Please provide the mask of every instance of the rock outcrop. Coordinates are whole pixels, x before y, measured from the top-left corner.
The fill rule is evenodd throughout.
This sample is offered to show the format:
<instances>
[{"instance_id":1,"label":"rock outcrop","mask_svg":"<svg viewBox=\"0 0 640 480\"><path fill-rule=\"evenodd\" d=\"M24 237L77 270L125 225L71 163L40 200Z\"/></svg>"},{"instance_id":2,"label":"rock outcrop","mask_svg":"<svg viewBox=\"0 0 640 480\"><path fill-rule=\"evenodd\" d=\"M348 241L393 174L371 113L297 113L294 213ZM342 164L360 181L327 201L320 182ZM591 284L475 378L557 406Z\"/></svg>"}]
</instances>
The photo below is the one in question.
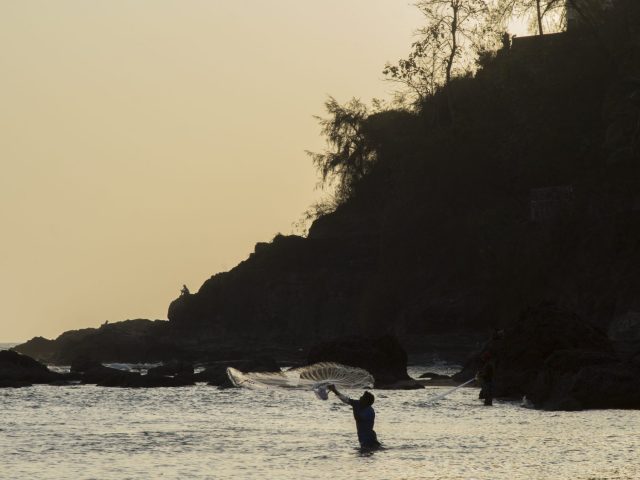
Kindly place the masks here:
<instances>
[{"instance_id":1,"label":"rock outcrop","mask_svg":"<svg viewBox=\"0 0 640 480\"><path fill-rule=\"evenodd\" d=\"M421 384L410 378L407 372L407 355L396 338L390 335L376 338L355 337L347 337L319 343L310 349L307 359L308 364L323 362L335 362L364 369L373 375L375 382L374 387L382 389L410 389L423 388Z\"/></svg>"},{"instance_id":2,"label":"rock outcrop","mask_svg":"<svg viewBox=\"0 0 640 480\"><path fill-rule=\"evenodd\" d=\"M55 382L61 380L63 376L51 371L44 365L29 357L10 350L0 351L0 387L15 387L28 386L34 384L46 384Z\"/></svg>"},{"instance_id":3,"label":"rock outcrop","mask_svg":"<svg viewBox=\"0 0 640 480\"><path fill-rule=\"evenodd\" d=\"M250 257L230 271L215 275L205 282L196 294L183 294L170 304L168 314L171 323L191 328L203 325L218 338L250 339L275 344L305 344L330 335L342 335L355 332L358 328L353 319L357 318L357 307L377 258L374 234L353 239L308 238L278 235L270 244L259 243Z\"/></svg>"},{"instance_id":4,"label":"rock outcrop","mask_svg":"<svg viewBox=\"0 0 640 480\"><path fill-rule=\"evenodd\" d=\"M177 337L168 322L157 320L136 319L113 323L107 323L98 328L90 328L68 331L62 334L54 340L49 340L38 337L15 347L16 351L50 364L69 365L78 358L89 359L101 362L128 362L132 363L158 361L179 357L183 354L181 350L180 337Z\"/></svg>"},{"instance_id":5,"label":"rock outcrop","mask_svg":"<svg viewBox=\"0 0 640 480\"><path fill-rule=\"evenodd\" d=\"M550 304L546 304L527 310L516 323L501 332L497 332L489 343L469 360L462 371L454 377L459 381L470 379L478 370L487 351L495 365L494 392L496 397L520 399L525 395L536 407L552 410L574 410L600 408L640 408L640 386L637 381L640 375L640 369L630 361L625 362L619 358L605 333L580 319L577 315Z\"/></svg>"},{"instance_id":6,"label":"rock outcrop","mask_svg":"<svg viewBox=\"0 0 640 480\"><path fill-rule=\"evenodd\" d=\"M550 410L571 410L617 408L640 408L640 368L628 362L622 362L614 355L604 352L572 350L561 350L552 354L545 362L535 382L531 385L528 397L538 407Z\"/></svg>"},{"instance_id":7,"label":"rock outcrop","mask_svg":"<svg viewBox=\"0 0 640 480\"><path fill-rule=\"evenodd\" d=\"M142 375L138 372L134 372L122 370L105 366L100 363L90 359L78 359L71 366L71 376L76 379L85 384L93 384L106 387L139 388L177 387L194 385L193 369L190 374L187 370L182 370L178 372L173 372L158 370L154 371L150 370L146 375Z\"/></svg>"}]
</instances>

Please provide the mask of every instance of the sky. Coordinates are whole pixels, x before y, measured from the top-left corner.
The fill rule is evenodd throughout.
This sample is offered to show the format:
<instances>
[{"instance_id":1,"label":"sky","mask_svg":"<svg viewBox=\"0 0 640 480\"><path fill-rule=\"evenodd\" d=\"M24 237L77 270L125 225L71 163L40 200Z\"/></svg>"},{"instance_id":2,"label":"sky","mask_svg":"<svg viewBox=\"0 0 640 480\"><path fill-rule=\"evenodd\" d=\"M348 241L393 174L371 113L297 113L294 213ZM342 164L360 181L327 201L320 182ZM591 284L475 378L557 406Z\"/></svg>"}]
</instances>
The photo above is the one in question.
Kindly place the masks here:
<instances>
[{"instance_id":1,"label":"sky","mask_svg":"<svg viewBox=\"0 0 640 480\"><path fill-rule=\"evenodd\" d=\"M23 341L37 335L53 338L67 330L133 318L165 319L168 306L185 283L193 293L210 275L231 269L251 253L256 242L269 241L278 233L290 234L306 209L323 194L316 188L318 177L304 150L321 151L324 146L315 115L321 115L329 94L342 103L355 96L365 101L388 98L395 87L382 79L384 63L406 57L421 15L410 1L391 0L0 0L0 341Z\"/></svg>"},{"instance_id":2,"label":"sky","mask_svg":"<svg viewBox=\"0 0 640 480\"><path fill-rule=\"evenodd\" d=\"M328 94L343 102L354 96L367 100L386 97L393 86L381 80L384 63L405 56L421 17L409 1L389 0L0 0L0 317L0 341L22 341L37 335L53 338L66 330L133 318L165 319L169 303L178 295L183 283L195 292L210 275L232 268L251 253L256 242L271 240L276 233L292 233L293 224L322 193L315 188L318 178L304 150L320 151L324 145L314 115L322 114Z\"/></svg>"}]
</instances>

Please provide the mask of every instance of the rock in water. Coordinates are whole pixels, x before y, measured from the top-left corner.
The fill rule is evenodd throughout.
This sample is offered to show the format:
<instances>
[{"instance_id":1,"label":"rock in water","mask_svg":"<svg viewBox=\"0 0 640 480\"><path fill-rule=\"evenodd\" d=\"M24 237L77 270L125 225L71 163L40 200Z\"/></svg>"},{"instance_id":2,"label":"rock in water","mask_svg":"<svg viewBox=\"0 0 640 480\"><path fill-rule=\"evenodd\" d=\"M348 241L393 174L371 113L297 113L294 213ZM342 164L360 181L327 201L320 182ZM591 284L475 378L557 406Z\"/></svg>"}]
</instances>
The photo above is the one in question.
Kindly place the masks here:
<instances>
[{"instance_id":1,"label":"rock in water","mask_svg":"<svg viewBox=\"0 0 640 480\"><path fill-rule=\"evenodd\" d=\"M374 388L393 389L414 389L424 387L407 375L407 354L394 336L387 335L372 339L354 336L337 339L321 343L311 348L307 357L308 364L324 362L335 362L346 365L362 368L372 374L375 380Z\"/></svg>"},{"instance_id":2,"label":"rock in water","mask_svg":"<svg viewBox=\"0 0 640 480\"><path fill-rule=\"evenodd\" d=\"M631 361L624 362L618 357L605 333L581 319L576 315L551 304L544 304L528 310L516 322L490 341L483 349L469 360L462 371L453 377L460 381L471 378L480 368L482 356L489 351L495 364L494 392L496 397L521 398L524 394L538 408L553 410L576 410L596 408L640 408L640 368Z\"/></svg>"},{"instance_id":3,"label":"rock in water","mask_svg":"<svg viewBox=\"0 0 640 480\"><path fill-rule=\"evenodd\" d=\"M536 406L550 410L570 410L616 408L640 408L640 370L629 363L621 362L616 356L609 353L577 350L560 350L551 355L545 362L530 390L530 397Z\"/></svg>"},{"instance_id":4,"label":"rock in water","mask_svg":"<svg viewBox=\"0 0 640 480\"><path fill-rule=\"evenodd\" d=\"M27 386L31 384L38 384L55 382L61 379L62 375L56 373L51 371L44 365L29 357L10 350L0 351L0 386L9 387Z\"/></svg>"}]
</instances>

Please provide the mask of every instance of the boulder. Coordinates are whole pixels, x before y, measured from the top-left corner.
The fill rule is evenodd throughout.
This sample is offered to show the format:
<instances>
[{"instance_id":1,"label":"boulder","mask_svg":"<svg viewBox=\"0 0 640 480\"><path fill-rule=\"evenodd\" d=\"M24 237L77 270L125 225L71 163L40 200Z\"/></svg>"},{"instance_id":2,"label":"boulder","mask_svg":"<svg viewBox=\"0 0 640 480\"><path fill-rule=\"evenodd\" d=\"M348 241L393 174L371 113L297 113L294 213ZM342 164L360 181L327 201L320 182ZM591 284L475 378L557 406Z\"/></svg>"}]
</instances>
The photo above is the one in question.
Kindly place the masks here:
<instances>
[{"instance_id":1,"label":"boulder","mask_svg":"<svg viewBox=\"0 0 640 480\"><path fill-rule=\"evenodd\" d=\"M67 365L79 357L90 358L104 362L153 362L167 358L175 358L179 336L172 330L168 321L137 319L105 324L98 328L88 328L64 332L54 340L48 340L41 337L36 337L23 344L16 346L15 350L51 364Z\"/></svg>"},{"instance_id":2,"label":"boulder","mask_svg":"<svg viewBox=\"0 0 640 480\"><path fill-rule=\"evenodd\" d=\"M394 336L386 335L378 338L370 338L354 336L342 338L320 343L310 349L307 359L308 364L323 362L335 362L365 369L374 376L374 388L387 389L409 389L424 388L407 374L407 354Z\"/></svg>"},{"instance_id":3,"label":"boulder","mask_svg":"<svg viewBox=\"0 0 640 480\"><path fill-rule=\"evenodd\" d=\"M134 379L139 378L140 374L136 372L131 372L108 367L96 362L93 364L87 364L81 369L72 369L72 374L80 374L81 382L87 384L95 384L101 386L125 386L130 382L136 381Z\"/></svg>"},{"instance_id":4,"label":"boulder","mask_svg":"<svg viewBox=\"0 0 640 480\"><path fill-rule=\"evenodd\" d=\"M12 387L27 386L31 384L45 384L54 382L63 378L62 375L51 371L45 366L32 358L10 350L0 351L0 387Z\"/></svg>"},{"instance_id":5,"label":"boulder","mask_svg":"<svg viewBox=\"0 0 640 480\"><path fill-rule=\"evenodd\" d=\"M640 386L637 381L640 376L640 366L631 360L625 362L621 361L605 333L584 321L574 314L551 304L544 304L527 310L515 323L490 340L481 351L473 355L462 370L453 377L460 382L469 379L479 370L482 356L489 353L495 365L494 390L496 397L517 398L527 397L536 407L551 410L575 410L601 408L640 408Z\"/></svg>"},{"instance_id":6,"label":"boulder","mask_svg":"<svg viewBox=\"0 0 640 480\"><path fill-rule=\"evenodd\" d=\"M92 359L81 358L75 360L71 365L71 375L79 378L84 384L95 384L99 386L110 387L137 388L176 387L194 385L193 370L192 365L190 374L188 365L180 365L176 364L164 371L174 370L173 375L166 375L162 374L163 370L159 370L150 369L146 375L142 375L137 372L133 372L107 367Z\"/></svg>"},{"instance_id":7,"label":"boulder","mask_svg":"<svg viewBox=\"0 0 640 480\"><path fill-rule=\"evenodd\" d=\"M482 364L481 358L489 352L495 364L494 391L495 397L515 398L520 399L524 395L529 396L531 389L546 361L553 353L563 350L579 350L613 355L613 349L605 333L581 319L575 314L551 304L542 304L524 311L514 323L497 334L478 352L472 355L466 363L462 371L454 375L454 379L461 382L473 378Z\"/></svg>"},{"instance_id":8,"label":"boulder","mask_svg":"<svg viewBox=\"0 0 640 480\"><path fill-rule=\"evenodd\" d=\"M635 367L630 363L620 362L616 356L609 353L575 350L564 350L553 353L546 361L536 380L531 386L528 397L537 407L549 410L574 410L608 408L640 408L640 386L637 381L640 376L640 368Z\"/></svg>"}]
</instances>

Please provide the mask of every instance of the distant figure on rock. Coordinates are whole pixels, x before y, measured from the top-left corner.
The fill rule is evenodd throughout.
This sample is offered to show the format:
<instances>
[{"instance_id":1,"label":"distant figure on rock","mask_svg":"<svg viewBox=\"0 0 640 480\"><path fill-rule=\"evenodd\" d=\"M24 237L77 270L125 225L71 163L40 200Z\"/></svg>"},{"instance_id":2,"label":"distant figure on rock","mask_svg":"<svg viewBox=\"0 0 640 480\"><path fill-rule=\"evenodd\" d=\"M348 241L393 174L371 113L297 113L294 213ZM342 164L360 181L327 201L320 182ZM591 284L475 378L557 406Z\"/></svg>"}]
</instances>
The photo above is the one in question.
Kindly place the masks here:
<instances>
[{"instance_id":1,"label":"distant figure on rock","mask_svg":"<svg viewBox=\"0 0 640 480\"><path fill-rule=\"evenodd\" d=\"M190 292L187 286L183 284L183 286L181 290L181 296L188 295L190 294Z\"/></svg>"},{"instance_id":2,"label":"distant figure on rock","mask_svg":"<svg viewBox=\"0 0 640 480\"><path fill-rule=\"evenodd\" d=\"M358 439L362 450L371 450L379 448L382 445L378 442L376 433L373 428L375 419L375 412L371 405L374 403L374 395L367 391L361 396L359 400L353 400L338 391L334 385L329 385L327 389L335 394L342 402L351 406L356 423Z\"/></svg>"},{"instance_id":3,"label":"distant figure on rock","mask_svg":"<svg viewBox=\"0 0 640 480\"><path fill-rule=\"evenodd\" d=\"M512 39L512 37L508 32L504 32L501 37L502 47L503 51L509 51L511 47Z\"/></svg>"},{"instance_id":4,"label":"distant figure on rock","mask_svg":"<svg viewBox=\"0 0 640 480\"><path fill-rule=\"evenodd\" d=\"M479 381L481 388L479 395L479 399L484 399L484 405L491 406L493 399L493 388L494 366L493 360L490 353L486 352L482 357L483 365L479 372L477 373L476 378Z\"/></svg>"}]
</instances>

